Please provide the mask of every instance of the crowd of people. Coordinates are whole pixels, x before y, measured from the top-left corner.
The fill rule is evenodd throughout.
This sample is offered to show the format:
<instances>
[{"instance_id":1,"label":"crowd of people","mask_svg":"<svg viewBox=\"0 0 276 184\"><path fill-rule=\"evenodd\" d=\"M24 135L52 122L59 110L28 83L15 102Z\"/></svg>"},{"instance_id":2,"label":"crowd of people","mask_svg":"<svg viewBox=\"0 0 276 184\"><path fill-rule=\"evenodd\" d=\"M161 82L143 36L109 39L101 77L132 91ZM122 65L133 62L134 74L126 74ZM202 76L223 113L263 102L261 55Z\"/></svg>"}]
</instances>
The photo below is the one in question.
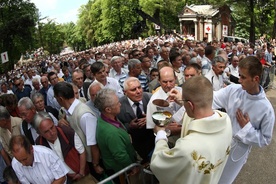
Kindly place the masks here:
<instances>
[{"instance_id":1,"label":"crowd of people","mask_svg":"<svg viewBox=\"0 0 276 184\"><path fill-rule=\"evenodd\" d=\"M248 45L241 43L226 43L215 39L210 42L181 39L172 35L166 35L134 40L128 40L104 45L80 52L57 55L35 57L32 62L16 65L15 69L1 75L0 120L0 183L94 183L114 174L133 163L139 163L152 172L157 183L212 183L231 184L245 164L252 146L264 147L270 144L275 120L274 111L264 92L273 81L275 66L275 42L266 41L259 45ZM170 123L164 127L156 126L151 115L158 111L167 111L172 115ZM138 176L142 171L135 167L128 173L133 183L142 183ZM121 175L113 179L113 183L124 183L125 177ZM167 102L168 106L159 106L153 102L157 99Z\"/></svg>"}]
</instances>

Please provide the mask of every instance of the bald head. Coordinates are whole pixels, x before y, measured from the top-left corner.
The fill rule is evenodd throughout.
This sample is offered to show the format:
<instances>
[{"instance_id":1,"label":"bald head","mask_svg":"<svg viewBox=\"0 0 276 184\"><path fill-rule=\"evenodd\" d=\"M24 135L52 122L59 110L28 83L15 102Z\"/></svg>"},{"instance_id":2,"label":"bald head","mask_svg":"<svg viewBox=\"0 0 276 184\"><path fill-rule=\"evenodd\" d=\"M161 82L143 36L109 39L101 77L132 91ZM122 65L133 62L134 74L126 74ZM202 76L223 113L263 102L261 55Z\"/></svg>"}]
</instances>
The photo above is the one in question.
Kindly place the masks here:
<instances>
[{"instance_id":1,"label":"bald head","mask_svg":"<svg viewBox=\"0 0 276 184\"><path fill-rule=\"evenodd\" d=\"M94 101L96 97L96 95L98 92L99 91L103 88L103 85L102 84L98 82L96 82L92 83L89 87L89 89L88 89L91 101L94 102Z\"/></svg>"},{"instance_id":2,"label":"bald head","mask_svg":"<svg viewBox=\"0 0 276 184\"><path fill-rule=\"evenodd\" d=\"M161 68L159 71L159 81L162 88L166 93L168 92L175 87L176 77L174 71L172 67L164 66L166 67Z\"/></svg>"},{"instance_id":3,"label":"bald head","mask_svg":"<svg viewBox=\"0 0 276 184\"><path fill-rule=\"evenodd\" d=\"M42 76L40 80L41 83L44 88L47 88L49 84L48 78L46 76Z\"/></svg>"}]
</instances>

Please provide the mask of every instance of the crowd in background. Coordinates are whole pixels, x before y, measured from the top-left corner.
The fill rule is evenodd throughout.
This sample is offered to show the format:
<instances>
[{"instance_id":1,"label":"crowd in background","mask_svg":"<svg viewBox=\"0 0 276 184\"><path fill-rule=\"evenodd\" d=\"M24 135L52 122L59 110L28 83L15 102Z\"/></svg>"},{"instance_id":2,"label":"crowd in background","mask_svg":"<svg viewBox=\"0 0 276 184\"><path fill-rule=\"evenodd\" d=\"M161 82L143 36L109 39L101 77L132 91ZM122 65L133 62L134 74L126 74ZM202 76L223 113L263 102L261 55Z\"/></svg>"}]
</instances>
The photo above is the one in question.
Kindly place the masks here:
<instances>
[{"instance_id":1,"label":"crowd in background","mask_svg":"<svg viewBox=\"0 0 276 184\"><path fill-rule=\"evenodd\" d=\"M239 43L230 43L215 39L210 42L205 39L201 41L186 39L180 39L172 35L154 36L145 39L129 40L104 45L79 52L65 53L59 55L43 56L43 49L39 50L40 54L35 54L32 60L27 63L18 63L15 69L1 75L0 117L1 159L5 159L1 163L1 174L6 165L10 165L15 152L14 147L9 147L9 142L12 136L24 134L32 145L44 145L42 137L47 139L47 135L40 129L44 120L50 121L51 126L61 127L66 126L74 130L59 129L55 132L64 132L78 135L77 142L79 155L86 151L86 162L93 177L100 181L104 174L110 175L138 160L143 164L150 163L150 154L154 147L154 138L152 130L147 129L145 115L147 111L138 112L139 106L133 107L134 117L126 119L127 109L122 113L124 107L123 102L129 99L135 103L135 98L146 99L148 104L152 94L157 93L161 85L159 79L160 75L159 70L166 65L172 68L176 77L176 85L180 87L190 78L197 75L203 75L211 82L214 92L234 83L239 84L239 74L238 63L243 59L249 56L254 56L259 59L263 67L263 72L260 84L264 89L268 89L273 83L275 72L275 40L269 41L262 39L255 44ZM62 159L67 165L63 172L71 179L66 182L74 182L87 175L86 167L80 168L75 171L65 158L64 153ZM123 158L113 161L109 152L110 146L114 146L114 153L120 153L115 147L126 150L129 159ZM117 139L105 139L110 134L119 134L124 141L125 145L120 144L121 139L116 142ZM81 117L74 117L75 107L82 108ZM9 166L6 170L6 177L14 178ZM115 131L103 122L108 122L120 129ZM16 173L20 181L28 181L21 175ZM141 140L139 131L146 136L146 140ZM80 126L73 127L74 122L79 122ZM127 133L131 135L133 142L128 139ZM102 134L97 130L104 131L108 129L109 131ZM95 125L88 125L90 121L94 121ZM138 171L132 170L133 176ZM70 121L69 116L76 118ZM53 147L47 143L48 147L53 149ZM72 104L76 104L72 111ZM138 121L140 115L143 120ZM3 176L0 182L4 182ZM117 119L123 123L118 123ZM25 141L24 138L18 140Z\"/></svg>"}]
</instances>

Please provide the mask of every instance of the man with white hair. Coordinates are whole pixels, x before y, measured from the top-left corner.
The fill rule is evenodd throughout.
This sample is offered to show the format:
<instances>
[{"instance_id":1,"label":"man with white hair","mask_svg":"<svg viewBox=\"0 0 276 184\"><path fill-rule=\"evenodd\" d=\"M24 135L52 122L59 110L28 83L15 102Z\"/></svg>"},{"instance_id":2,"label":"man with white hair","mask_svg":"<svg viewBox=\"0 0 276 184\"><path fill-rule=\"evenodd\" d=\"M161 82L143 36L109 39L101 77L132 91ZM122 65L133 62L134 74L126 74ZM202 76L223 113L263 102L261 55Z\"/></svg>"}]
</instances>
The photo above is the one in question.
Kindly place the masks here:
<instances>
[{"instance_id":1,"label":"man with white hair","mask_svg":"<svg viewBox=\"0 0 276 184\"><path fill-rule=\"evenodd\" d=\"M124 75L128 73L128 70L124 68L122 68L123 62L122 64L122 59L124 59L120 56L113 56L111 59L111 64L112 68L110 70L109 77L116 78L114 79L118 80Z\"/></svg>"},{"instance_id":2,"label":"man with white hair","mask_svg":"<svg viewBox=\"0 0 276 184\"><path fill-rule=\"evenodd\" d=\"M86 104L94 113L97 118L99 118L100 117L100 113L98 109L94 106L94 101L96 97L96 95L98 92L99 91L105 87L100 83L101 82L96 81L94 82L89 86L88 91L88 96L90 100L87 101Z\"/></svg>"},{"instance_id":3,"label":"man with white hair","mask_svg":"<svg viewBox=\"0 0 276 184\"><path fill-rule=\"evenodd\" d=\"M216 91L224 87L224 80L222 75L226 66L226 63L223 57L219 56L216 56L212 61L212 67L209 71L205 76L211 83L213 87L213 90Z\"/></svg>"}]
</instances>

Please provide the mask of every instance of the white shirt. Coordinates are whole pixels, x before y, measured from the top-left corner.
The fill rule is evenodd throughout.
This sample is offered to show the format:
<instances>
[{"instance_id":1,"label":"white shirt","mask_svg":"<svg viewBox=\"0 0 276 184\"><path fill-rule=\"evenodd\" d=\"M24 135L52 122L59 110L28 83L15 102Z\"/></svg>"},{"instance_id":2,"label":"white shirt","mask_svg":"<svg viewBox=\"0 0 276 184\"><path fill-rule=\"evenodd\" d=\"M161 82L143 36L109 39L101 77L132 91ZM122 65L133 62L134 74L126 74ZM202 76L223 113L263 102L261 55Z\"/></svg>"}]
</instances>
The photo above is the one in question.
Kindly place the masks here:
<instances>
[{"instance_id":1,"label":"white shirt","mask_svg":"<svg viewBox=\"0 0 276 184\"><path fill-rule=\"evenodd\" d=\"M32 79L34 78L31 79L29 78L25 80L24 84L30 85L33 91L34 88L32 84Z\"/></svg>"},{"instance_id":2,"label":"white shirt","mask_svg":"<svg viewBox=\"0 0 276 184\"><path fill-rule=\"evenodd\" d=\"M128 74L128 70L124 68L121 69L121 73L120 74L118 73L112 68L110 71L109 76L110 77L115 79L118 80L125 75Z\"/></svg>"},{"instance_id":3,"label":"white shirt","mask_svg":"<svg viewBox=\"0 0 276 184\"><path fill-rule=\"evenodd\" d=\"M87 147L88 146L95 145L97 144L96 137L96 136L97 118L90 113L84 113L81 118L80 121L80 126L83 132L86 136ZM66 109L66 116L71 115L72 115L76 107L79 103L82 103L77 99L74 100L74 101L68 110L68 112Z\"/></svg>"},{"instance_id":4,"label":"white shirt","mask_svg":"<svg viewBox=\"0 0 276 184\"><path fill-rule=\"evenodd\" d=\"M228 72L234 76L238 78L239 78L239 70L238 72L239 67L237 66L235 69L232 64L228 66L227 66L224 71L225 72L227 72L228 74Z\"/></svg>"},{"instance_id":5,"label":"white shirt","mask_svg":"<svg viewBox=\"0 0 276 184\"><path fill-rule=\"evenodd\" d=\"M177 104L174 102L170 102L169 107L158 107L151 102L156 99L161 99L165 100L168 98L168 94L164 92L164 91L161 86L160 89L152 95L149 102L147 106L146 121L146 125L147 129L153 129L155 125L155 124L152 119L152 114L157 111L160 110L164 111L168 111L172 113L173 115L177 113L177 111L181 109L181 106ZM176 89L182 93L182 88L178 87L175 87L175 89ZM182 123L182 119L179 121L176 120L176 122L180 124Z\"/></svg>"},{"instance_id":6,"label":"white shirt","mask_svg":"<svg viewBox=\"0 0 276 184\"><path fill-rule=\"evenodd\" d=\"M137 113L137 105L135 105L133 101L131 99L127 98L129 103L132 108L135 115L137 116L136 111ZM142 100L140 101L139 102L139 106L143 114L145 114L144 110L143 109L143 104Z\"/></svg>"},{"instance_id":7,"label":"white shirt","mask_svg":"<svg viewBox=\"0 0 276 184\"><path fill-rule=\"evenodd\" d=\"M104 87L104 88L108 88L112 89L116 91L116 94L118 97L119 98L123 96L124 96L124 94L121 87L119 83L116 79L109 77L106 78L107 82L105 86ZM94 82L97 81L96 78Z\"/></svg>"},{"instance_id":8,"label":"white shirt","mask_svg":"<svg viewBox=\"0 0 276 184\"><path fill-rule=\"evenodd\" d=\"M275 120L275 116L273 108L271 104L267 98L265 93L261 85L259 94L252 95L243 90L241 84L232 84L218 91L214 91L213 108L216 109L221 108L225 108L231 120L232 124L233 136L231 149L230 154L219 183L232 183L244 164L245 164L249 154L252 146L256 146L261 147L266 146L270 144L272 140L272 136ZM239 108L243 114L247 113L250 120L242 129L237 120L236 113Z\"/></svg>"},{"instance_id":9,"label":"white shirt","mask_svg":"<svg viewBox=\"0 0 276 184\"><path fill-rule=\"evenodd\" d=\"M59 139L57 138L54 143L52 143L48 141L46 141L50 144L49 145L51 148L63 162L66 167L69 171L70 174L74 174L75 172L65 163L61 148L61 145ZM78 135L75 132L74 139L75 149L77 150L79 154L82 154L85 150L83 146L82 142Z\"/></svg>"},{"instance_id":10,"label":"white shirt","mask_svg":"<svg viewBox=\"0 0 276 184\"><path fill-rule=\"evenodd\" d=\"M60 70L57 74L58 78L62 78L64 75L61 69Z\"/></svg>"},{"instance_id":11,"label":"white shirt","mask_svg":"<svg viewBox=\"0 0 276 184\"><path fill-rule=\"evenodd\" d=\"M19 180L22 184L50 184L56 179L58 179L64 176L68 173L68 171L63 163L59 157L50 149L44 146L34 145L36 146L33 146L34 153L34 158L33 165L31 166L24 166L15 158L13 158L12 162L12 166Z\"/></svg>"},{"instance_id":12,"label":"white shirt","mask_svg":"<svg viewBox=\"0 0 276 184\"><path fill-rule=\"evenodd\" d=\"M271 142L273 129L275 120L275 116L273 108L270 102L266 97L264 90L260 87L261 90L259 94L255 95L250 95L244 90L240 84L232 84L218 91L214 92L213 109L221 108L225 108L232 122L233 132L233 136L238 138L241 141L246 144L259 146L263 146L267 145ZM236 115L237 109L241 109L243 113L248 113L250 120L242 129L237 120Z\"/></svg>"},{"instance_id":13,"label":"white shirt","mask_svg":"<svg viewBox=\"0 0 276 184\"><path fill-rule=\"evenodd\" d=\"M212 62L209 60L210 59L204 56L201 61L202 69L202 73L204 77L209 71L210 70L212 69Z\"/></svg>"},{"instance_id":14,"label":"white shirt","mask_svg":"<svg viewBox=\"0 0 276 184\"><path fill-rule=\"evenodd\" d=\"M212 68L205 76L211 83L213 87L213 90L216 91L224 87L224 84L222 75L217 76L214 72Z\"/></svg>"}]
</instances>

